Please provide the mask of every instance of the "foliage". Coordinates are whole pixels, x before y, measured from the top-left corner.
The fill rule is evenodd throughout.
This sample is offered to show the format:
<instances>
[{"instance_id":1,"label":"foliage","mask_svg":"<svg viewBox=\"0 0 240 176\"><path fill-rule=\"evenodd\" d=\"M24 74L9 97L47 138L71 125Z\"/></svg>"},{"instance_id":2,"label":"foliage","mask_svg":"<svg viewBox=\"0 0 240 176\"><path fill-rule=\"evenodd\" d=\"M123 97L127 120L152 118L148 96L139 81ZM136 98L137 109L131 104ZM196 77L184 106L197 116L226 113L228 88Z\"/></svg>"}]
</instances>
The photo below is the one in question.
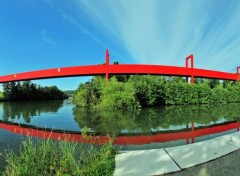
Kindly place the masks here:
<instances>
[{"instance_id":1,"label":"foliage","mask_svg":"<svg viewBox=\"0 0 240 176\"><path fill-rule=\"evenodd\" d=\"M67 98L67 95L66 95L60 90L55 86L46 87L42 87L39 85L34 84L29 81L25 81L21 83L20 82L16 82L4 83L3 86L3 91L4 99L9 100L46 100L63 99Z\"/></svg>"},{"instance_id":2,"label":"foliage","mask_svg":"<svg viewBox=\"0 0 240 176\"><path fill-rule=\"evenodd\" d=\"M152 106L163 105L183 105L204 104L231 103L240 102L240 82L221 81L212 79L196 79L194 85L188 84L184 78L178 77L165 77L145 75L134 75L122 79L112 76L108 85L106 83L104 77L94 77L91 81L84 84L82 82L74 95L74 103L82 107L104 107L116 109L125 108L135 108ZM95 80L102 80L98 82Z\"/></svg>"},{"instance_id":3,"label":"foliage","mask_svg":"<svg viewBox=\"0 0 240 176\"><path fill-rule=\"evenodd\" d=\"M49 139L47 140L43 140L37 139L37 141L30 138L21 143L19 154L15 153L12 151L7 151L4 157L5 157L7 164L3 173L3 176L30 176L35 175L54 176L73 175L71 176L87 175L92 176L113 175L114 168L115 164L114 157L117 149L113 146L111 140L109 143L96 146L92 143L88 142L93 140L87 136L85 136L85 140L88 141L81 144L76 143L72 142L60 141L56 142Z\"/></svg>"},{"instance_id":4,"label":"foliage","mask_svg":"<svg viewBox=\"0 0 240 176\"><path fill-rule=\"evenodd\" d=\"M124 108L130 108L134 109L139 107L139 103L137 99L136 100L135 92L134 88L132 84L127 82L126 83L118 82L116 78L112 77L114 78L111 78L107 86L104 86L102 89L102 95L100 99L100 104L99 102L98 107L107 108L117 109Z\"/></svg>"},{"instance_id":5,"label":"foliage","mask_svg":"<svg viewBox=\"0 0 240 176\"><path fill-rule=\"evenodd\" d=\"M94 77L91 81L84 84L82 83L80 84L73 97L73 102L77 105L83 107L90 107L95 106L98 104L99 104L101 94L101 90L103 85L105 82L104 78L100 77Z\"/></svg>"},{"instance_id":6,"label":"foliage","mask_svg":"<svg viewBox=\"0 0 240 176\"><path fill-rule=\"evenodd\" d=\"M164 84L165 80L161 77L157 76L143 75L145 76L134 75L133 77L132 75L129 81L129 82L133 84L135 91L137 97L143 107L148 106L152 106L156 105L161 104L164 102L164 96L165 88Z\"/></svg>"}]
</instances>

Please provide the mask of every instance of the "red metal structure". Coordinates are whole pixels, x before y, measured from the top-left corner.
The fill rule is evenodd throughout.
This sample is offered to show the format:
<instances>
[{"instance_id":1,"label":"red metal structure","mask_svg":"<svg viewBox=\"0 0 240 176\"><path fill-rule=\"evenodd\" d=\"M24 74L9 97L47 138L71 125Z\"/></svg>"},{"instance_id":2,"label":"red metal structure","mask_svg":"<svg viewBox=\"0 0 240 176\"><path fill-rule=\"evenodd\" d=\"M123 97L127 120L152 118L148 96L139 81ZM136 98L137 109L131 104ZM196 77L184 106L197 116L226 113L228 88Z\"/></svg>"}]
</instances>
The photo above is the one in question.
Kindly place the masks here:
<instances>
[{"instance_id":1,"label":"red metal structure","mask_svg":"<svg viewBox=\"0 0 240 176\"><path fill-rule=\"evenodd\" d=\"M106 81L108 84L109 78L109 69L110 57L108 49L106 51L106 68L107 66L106 73Z\"/></svg>"},{"instance_id":2,"label":"red metal structure","mask_svg":"<svg viewBox=\"0 0 240 176\"><path fill-rule=\"evenodd\" d=\"M190 68L193 70L194 68L194 59L193 55L189 55L186 59L186 68L188 68L189 66L188 65L190 59L191 62L191 67ZM191 83L193 86L194 82L194 75L191 75Z\"/></svg>"},{"instance_id":3,"label":"red metal structure","mask_svg":"<svg viewBox=\"0 0 240 176\"><path fill-rule=\"evenodd\" d=\"M154 143L159 142L167 142L179 140L186 140L186 144L193 143L195 142L195 138L213 134L221 133L230 130L235 130L239 131L240 123L238 122L231 122L226 124L219 124L215 126L212 126L201 129L196 129L193 122L190 131L178 131L167 133L150 135L130 136L118 136L114 138L114 144L121 145L138 145ZM45 130L47 129L43 129L28 127L23 127L18 124L6 124L0 121L0 129L4 129L12 133L20 134L20 135L36 137L46 139L50 138L54 140L63 140L79 142L79 143L83 142L83 137L81 134L71 133L65 134L61 132L55 132L51 129ZM102 143L106 143L112 138L108 136L96 136L99 138L92 142L97 144Z\"/></svg>"},{"instance_id":4,"label":"red metal structure","mask_svg":"<svg viewBox=\"0 0 240 176\"><path fill-rule=\"evenodd\" d=\"M113 65L109 64L110 57L107 49L106 52L106 65L97 65L79 66L69 67L57 68L27 72L8 75L4 76L0 76L0 83L29 80L42 79L54 78L67 77L81 76L106 75L106 82L108 82L109 75L123 75L138 74L143 75L147 74L154 75L161 75L176 76L191 77L191 83L194 84L194 77L205 78L209 78L225 80L230 80L235 81L240 80L239 71L239 67L237 67L237 73L230 73L218 71L209 70L194 68L194 62L193 55L188 56L186 59L186 67L169 66L159 65L153 65L131 64L127 64ZM188 67L188 62L189 58L191 61L191 68Z\"/></svg>"}]
</instances>

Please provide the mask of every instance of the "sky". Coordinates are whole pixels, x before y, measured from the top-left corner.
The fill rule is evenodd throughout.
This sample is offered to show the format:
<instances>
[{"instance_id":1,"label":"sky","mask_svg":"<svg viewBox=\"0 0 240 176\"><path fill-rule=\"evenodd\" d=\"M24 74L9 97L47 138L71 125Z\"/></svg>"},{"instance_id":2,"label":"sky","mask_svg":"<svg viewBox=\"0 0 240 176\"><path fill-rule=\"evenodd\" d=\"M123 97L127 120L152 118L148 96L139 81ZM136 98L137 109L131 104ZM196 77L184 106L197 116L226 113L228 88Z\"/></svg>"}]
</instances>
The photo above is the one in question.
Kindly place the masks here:
<instances>
[{"instance_id":1,"label":"sky","mask_svg":"<svg viewBox=\"0 0 240 176\"><path fill-rule=\"evenodd\" d=\"M147 0L90 0L0 0L0 75L4 75L42 69L95 64L100 64L105 62L105 51L107 47L110 51L111 63L117 61L121 64L157 64L162 65L185 66L185 57L194 53L195 67L200 68L230 72L236 72L236 67L240 65L240 0ZM76 77L72 78L63 78L33 81L44 86L56 85L63 90L71 90L76 89L79 84L88 80L92 77Z\"/></svg>"}]
</instances>

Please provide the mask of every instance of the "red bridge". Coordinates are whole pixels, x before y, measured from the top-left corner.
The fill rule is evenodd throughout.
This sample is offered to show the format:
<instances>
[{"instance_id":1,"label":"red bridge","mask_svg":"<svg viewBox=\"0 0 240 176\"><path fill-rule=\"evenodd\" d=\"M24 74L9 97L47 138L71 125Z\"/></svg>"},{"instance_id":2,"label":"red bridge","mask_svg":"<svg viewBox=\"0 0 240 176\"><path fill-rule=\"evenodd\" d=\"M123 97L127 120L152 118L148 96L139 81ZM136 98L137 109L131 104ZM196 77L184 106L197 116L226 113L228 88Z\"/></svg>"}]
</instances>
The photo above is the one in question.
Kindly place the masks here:
<instances>
[{"instance_id":1,"label":"red bridge","mask_svg":"<svg viewBox=\"0 0 240 176\"><path fill-rule=\"evenodd\" d=\"M69 67L57 68L42 70L20 73L13 74L4 76L0 76L0 83L19 81L31 80L40 79L57 78L64 77L85 76L102 75L106 75L107 82L109 75L124 75L139 74L143 75L147 74L154 75L182 76L187 77L191 77L191 83L194 84L194 77L203 78L209 78L225 80L230 80L235 81L240 80L240 66L237 68L236 73L232 73L217 71L209 70L194 68L194 59L192 54L186 58L186 66L184 67L171 66L155 65L128 64L112 65L108 63L110 58L108 50L106 50L106 65L97 65L79 66ZM189 59L191 63L189 68Z\"/></svg>"}]
</instances>

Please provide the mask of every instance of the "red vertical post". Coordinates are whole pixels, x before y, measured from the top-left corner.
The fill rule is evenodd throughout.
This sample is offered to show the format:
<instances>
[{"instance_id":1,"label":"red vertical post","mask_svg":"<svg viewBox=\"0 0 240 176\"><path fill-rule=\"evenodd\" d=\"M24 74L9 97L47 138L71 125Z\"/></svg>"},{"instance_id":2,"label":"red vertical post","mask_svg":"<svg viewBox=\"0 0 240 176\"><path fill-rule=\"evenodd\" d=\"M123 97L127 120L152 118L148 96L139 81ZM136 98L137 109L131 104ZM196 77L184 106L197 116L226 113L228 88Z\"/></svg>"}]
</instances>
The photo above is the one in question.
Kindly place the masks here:
<instances>
[{"instance_id":1,"label":"red vertical post","mask_svg":"<svg viewBox=\"0 0 240 176\"><path fill-rule=\"evenodd\" d=\"M240 73L239 69L240 71L240 67L239 65L236 69L236 72L238 76L236 81L240 80Z\"/></svg>"},{"instance_id":2,"label":"red vertical post","mask_svg":"<svg viewBox=\"0 0 240 176\"><path fill-rule=\"evenodd\" d=\"M192 134L191 132L192 136L192 143L196 142L195 141L195 140L194 127L195 129L194 124L194 122L192 122L192 132L191 130Z\"/></svg>"},{"instance_id":3,"label":"red vertical post","mask_svg":"<svg viewBox=\"0 0 240 176\"><path fill-rule=\"evenodd\" d=\"M188 65L190 59L191 63L191 68L193 73L194 63L194 59L193 55L188 55L190 56L186 57L186 68L188 68L189 63ZM191 75L191 83L193 86L194 82L194 77L192 73Z\"/></svg>"},{"instance_id":4,"label":"red vertical post","mask_svg":"<svg viewBox=\"0 0 240 176\"><path fill-rule=\"evenodd\" d=\"M106 49L106 82L108 85L109 77L109 60L110 58L108 49Z\"/></svg>"}]
</instances>

